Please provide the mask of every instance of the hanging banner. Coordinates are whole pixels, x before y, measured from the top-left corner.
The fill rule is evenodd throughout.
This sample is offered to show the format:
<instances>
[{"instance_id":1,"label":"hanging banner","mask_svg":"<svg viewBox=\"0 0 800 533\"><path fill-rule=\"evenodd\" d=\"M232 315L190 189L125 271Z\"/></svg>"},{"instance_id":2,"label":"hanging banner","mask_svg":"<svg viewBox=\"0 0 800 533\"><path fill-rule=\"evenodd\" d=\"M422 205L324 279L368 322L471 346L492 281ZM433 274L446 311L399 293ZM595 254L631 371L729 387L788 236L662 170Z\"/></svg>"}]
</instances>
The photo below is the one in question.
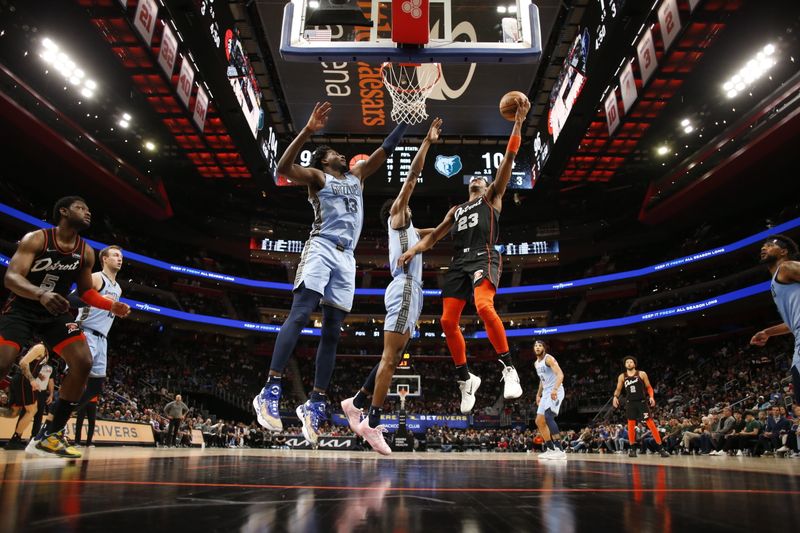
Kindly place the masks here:
<instances>
[{"instance_id":1,"label":"hanging banner","mask_svg":"<svg viewBox=\"0 0 800 533\"><path fill-rule=\"evenodd\" d=\"M630 61L623 69L619 79L620 85L620 89L623 102L624 111L626 115L635 102L638 94L632 68L632 61Z\"/></svg>"},{"instance_id":2,"label":"hanging banner","mask_svg":"<svg viewBox=\"0 0 800 533\"><path fill-rule=\"evenodd\" d=\"M206 92L203 88L198 86L198 88L193 116L195 122L201 132L204 130L204 126L208 104L208 97Z\"/></svg>"},{"instance_id":3,"label":"hanging banner","mask_svg":"<svg viewBox=\"0 0 800 533\"><path fill-rule=\"evenodd\" d=\"M137 6L134 18L134 27L139 31L148 47L151 44L157 18L158 7L155 0L140 0Z\"/></svg>"},{"instance_id":4,"label":"hanging banner","mask_svg":"<svg viewBox=\"0 0 800 533\"><path fill-rule=\"evenodd\" d=\"M643 87L648 81L655 70L657 65L657 59L651 30L649 27L644 33L641 39L637 45L637 50L638 62L642 80Z\"/></svg>"},{"instance_id":5,"label":"hanging banner","mask_svg":"<svg viewBox=\"0 0 800 533\"><path fill-rule=\"evenodd\" d=\"M161 45L158 56L158 63L165 72L170 79L173 73L177 55L177 40L169 25L165 24L162 36Z\"/></svg>"},{"instance_id":6,"label":"hanging banner","mask_svg":"<svg viewBox=\"0 0 800 533\"><path fill-rule=\"evenodd\" d=\"M667 51L677 35L681 27L677 0L664 0L658 11L658 18L664 45L664 50Z\"/></svg>"},{"instance_id":7,"label":"hanging banner","mask_svg":"<svg viewBox=\"0 0 800 533\"><path fill-rule=\"evenodd\" d=\"M188 109L193 84L194 71L187 57L183 56L178 85L177 92L180 99Z\"/></svg>"},{"instance_id":8,"label":"hanging banner","mask_svg":"<svg viewBox=\"0 0 800 533\"><path fill-rule=\"evenodd\" d=\"M612 90L604 101L604 105L609 135L610 137L620 124L620 119L616 95L616 91Z\"/></svg>"}]
</instances>

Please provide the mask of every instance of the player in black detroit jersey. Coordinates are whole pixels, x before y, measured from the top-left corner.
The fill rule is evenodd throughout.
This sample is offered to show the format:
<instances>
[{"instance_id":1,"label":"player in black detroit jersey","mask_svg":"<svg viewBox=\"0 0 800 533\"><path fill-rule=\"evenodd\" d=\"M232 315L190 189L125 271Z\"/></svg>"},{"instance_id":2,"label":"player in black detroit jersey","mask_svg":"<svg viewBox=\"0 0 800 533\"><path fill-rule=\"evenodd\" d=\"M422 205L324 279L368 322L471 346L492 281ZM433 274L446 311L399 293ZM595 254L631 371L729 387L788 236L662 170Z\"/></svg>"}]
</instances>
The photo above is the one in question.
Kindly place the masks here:
<instances>
[{"instance_id":1,"label":"player in black detroit jersey","mask_svg":"<svg viewBox=\"0 0 800 533\"><path fill-rule=\"evenodd\" d=\"M461 413L469 413L474 405L476 392L481 382L479 377L469 372L466 360L466 345L459 326L460 316L469 298L474 297L475 307L486 329L487 335L503 366L504 396L507 400L522 396L522 388L510 355L504 326L494 307L494 298L500 279L502 259L494 247L498 240L499 220L503 197L514 167L514 160L521 142L520 130L530 108L528 98L517 100L517 109L513 128L505 155L498 169L494 182L490 184L485 177L477 177L470 180L468 201L450 210L437 228L400 257L398 264L406 265L415 254L427 251L450 231L453 237L454 253L451 265L445 276L442 289L443 309L441 323L449 350L456 366L457 377L461 394Z\"/></svg>"},{"instance_id":2,"label":"player in black detroit jersey","mask_svg":"<svg viewBox=\"0 0 800 533\"><path fill-rule=\"evenodd\" d=\"M631 356L627 356L623 360L626 371L619 375L616 389L614 393L613 402L614 409L620 406L619 397L624 388L626 395L626 405L629 441L630 445L629 456L636 457L635 443L636 439L636 426L639 421L646 422L658 447L658 451L662 457L669 457L669 453L662 448L662 443L658 429L651 417L649 407L655 406L654 392L646 372L637 370L637 359ZM645 389L649 398L649 406L645 402Z\"/></svg>"},{"instance_id":3,"label":"player in black detroit jersey","mask_svg":"<svg viewBox=\"0 0 800 533\"><path fill-rule=\"evenodd\" d=\"M63 357L71 369L63 381L58 400L53 409L53 418L28 445L26 451L33 454L52 455L74 458L81 456L64 438L64 428L75 404L83 393L92 363L92 357L84 336L77 324L69 313L69 304L66 297L72 284L76 282L79 296L85 303L111 312L118 316L125 316L131 311L126 304L105 298L92 288L91 270L95 261L94 251L79 235L91 223L91 214L84 200L76 195L59 199L53 210L53 222L58 226L28 233L20 241L17 250L10 261L4 279L5 287L12 292L0 316L0 375L6 374L19 353L21 347L29 344L34 336L41 338L52 351Z\"/></svg>"}]
</instances>

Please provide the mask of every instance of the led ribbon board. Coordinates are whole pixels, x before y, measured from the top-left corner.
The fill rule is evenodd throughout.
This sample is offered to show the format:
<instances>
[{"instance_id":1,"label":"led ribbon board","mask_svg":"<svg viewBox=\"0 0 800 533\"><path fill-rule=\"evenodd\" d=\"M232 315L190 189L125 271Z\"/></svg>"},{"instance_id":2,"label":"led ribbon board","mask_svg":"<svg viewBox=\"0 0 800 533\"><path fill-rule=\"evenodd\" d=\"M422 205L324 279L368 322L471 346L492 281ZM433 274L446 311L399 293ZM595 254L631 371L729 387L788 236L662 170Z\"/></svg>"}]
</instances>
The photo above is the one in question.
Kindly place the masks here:
<instances>
[{"instance_id":1,"label":"led ribbon board","mask_svg":"<svg viewBox=\"0 0 800 533\"><path fill-rule=\"evenodd\" d=\"M708 309L770 291L770 281L760 283L701 301L635 315L604 320L540 328L528 328L506 329L507 337L545 336L634 325L658 319L688 314ZM133 309L156 315L187 321L233 328L264 333L278 333L281 326L235 320L219 317L189 313L162 306L158 306L125 298L121 298L122 302L126 303ZM320 328L304 328L300 334L308 336L320 336ZM466 338L482 339L487 337L486 331L479 331ZM7 267L9 259L6 255L0 254L0 264Z\"/></svg>"},{"instance_id":2,"label":"led ribbon board","mask_svg":"<svg viewBox=\"0 0 800 533\"><path fill-rule=\"evenodd\" d=\"M683 266L736 251L750 245L762 242L772 235L787 232L800 226L800 218L796 218L727 245L657 264L637 269L604 275L554 283L502 288L498 289L497 294L518 294L550 292L635 278ZM293 284L256 280L197 269L192 267L176 265L125 250L125 257L130 260L179 274L187 275L249 287L291 291ZM48 228L53 226L0 202L0 212L39 228ZM355 289L356 296L383 296L386 289ZM438 289L423 289L424 296L439 296L442 292ZM108 245L89 239L85 240L96 249L102 249Z\"/></svg>"}]
</instances>

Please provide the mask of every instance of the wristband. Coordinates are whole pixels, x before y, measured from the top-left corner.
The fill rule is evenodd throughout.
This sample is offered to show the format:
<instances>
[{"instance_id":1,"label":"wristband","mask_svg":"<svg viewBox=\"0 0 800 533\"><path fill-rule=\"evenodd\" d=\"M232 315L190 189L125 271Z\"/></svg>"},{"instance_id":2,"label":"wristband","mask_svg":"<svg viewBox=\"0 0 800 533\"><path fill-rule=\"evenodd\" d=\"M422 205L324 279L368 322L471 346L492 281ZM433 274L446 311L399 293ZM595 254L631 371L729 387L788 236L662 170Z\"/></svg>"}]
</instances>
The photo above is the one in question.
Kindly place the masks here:
<instances>
[{"instance_id":1,"label":"wristband","mask_svg":"<svg viewBox=\"0 0 800 533\"><path fill-rule=\"evenodd\" d=\"M517 153L520 147L521 143L521 135L512 135L509 139L507 147L507 151L511 152L515 154Z\"/></svg>"},{"instance_id":2,"label":"wristband","mask_svg":"<svg viewBox=\"0 0 800 533\"><path fill-rule=\"evenodd\" d=\"M84 292L80 297L82 301L93 307L108 311L112 309L113 300L112 300L101 295L95 289L91 289Z\"/></svg>"},{"instance_id":3,"label":"wristband","mask_svg":"<svg viewBox=\"0 0 800 533\"><path fill-rule=\"evenodd\" d=\"M400 122L386 138L381 146L384 150L387 156L390 156L401 141L409 125Z\"/></svg>"}]
</instances>

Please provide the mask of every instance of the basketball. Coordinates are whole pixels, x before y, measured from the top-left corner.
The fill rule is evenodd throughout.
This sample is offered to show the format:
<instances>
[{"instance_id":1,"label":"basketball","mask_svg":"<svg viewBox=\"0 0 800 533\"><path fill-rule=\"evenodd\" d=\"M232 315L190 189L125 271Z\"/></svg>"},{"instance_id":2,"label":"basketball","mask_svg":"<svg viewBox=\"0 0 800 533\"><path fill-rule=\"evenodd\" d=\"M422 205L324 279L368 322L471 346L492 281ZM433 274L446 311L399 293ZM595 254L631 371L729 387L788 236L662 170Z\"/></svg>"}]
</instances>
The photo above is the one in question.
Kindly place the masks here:
<instances>
[{"instance_id":1,"label":"basketball","mask_svg":"<svg viewBox=\"0 0 800 533\"><path fill-rule=\"evenodd\" d=\"M527 96L523 93L519 91L510 91L503 96L500 101L499 108L501 115L507 120L514 121L515 119L517 108L516 99L521 98L527 100Z\"/></svg>"}]
</instances>

